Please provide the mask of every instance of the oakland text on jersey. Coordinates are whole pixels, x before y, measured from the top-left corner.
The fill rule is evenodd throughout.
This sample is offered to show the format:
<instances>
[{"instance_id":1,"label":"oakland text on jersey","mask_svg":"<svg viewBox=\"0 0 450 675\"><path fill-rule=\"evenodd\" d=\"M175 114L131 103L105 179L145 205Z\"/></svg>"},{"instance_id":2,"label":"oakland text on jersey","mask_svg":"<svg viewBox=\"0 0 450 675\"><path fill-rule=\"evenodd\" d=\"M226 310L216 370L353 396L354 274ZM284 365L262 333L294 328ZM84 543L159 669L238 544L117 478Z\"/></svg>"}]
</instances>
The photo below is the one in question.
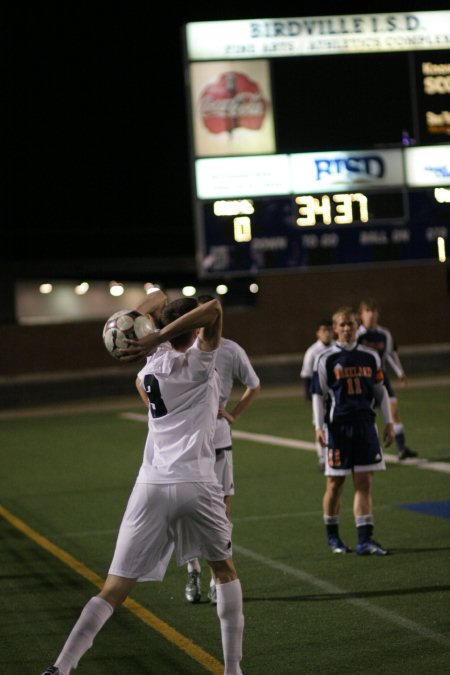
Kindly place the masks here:
<instances>
[{"instance_id":1,"label":"oakland text on jersey","mask_svg":"<svg viewBox=\"0 0 450 675\"><path fill-rule=\"evenodd\" d=\"M334 368L334 373L337 380L341 378L364 377L372 377L373 371L370 366L347 366L345 367L339 364Z\"/></svg>"},{"instance_id":2,"label":"oakland text on jersey","mask_svg":"<svg viewBox=\"0 0 450 675\"><path fill-rule=\"evenodd\" d=\"M368 179L379 178L383 178L385 171L385 162L381 156L373 155L357 155L359 156L326 159L324 158L314 160L316 168L317 182L324 178L335 177L344 178L351 180L355 180L355 173L359 178L364 177Z\"/></svg>"},{"instance_id":3,"label":"oakland text on jersey","mask_svg":"<svg viewBox=\"0 0 450 675\"><path fill-rule=\"evenodd\" d=\"M370 420L375 418L375 413L373 408L375 397L375 388L379 382L383 381L380 359L375 351L359 345L349 349L342 348L337 343L318 355L315 365L311 387L312 395L317 394L323 398L326 411L326 422L352 420L356 418Z\"/></svg>"}]
</instances>

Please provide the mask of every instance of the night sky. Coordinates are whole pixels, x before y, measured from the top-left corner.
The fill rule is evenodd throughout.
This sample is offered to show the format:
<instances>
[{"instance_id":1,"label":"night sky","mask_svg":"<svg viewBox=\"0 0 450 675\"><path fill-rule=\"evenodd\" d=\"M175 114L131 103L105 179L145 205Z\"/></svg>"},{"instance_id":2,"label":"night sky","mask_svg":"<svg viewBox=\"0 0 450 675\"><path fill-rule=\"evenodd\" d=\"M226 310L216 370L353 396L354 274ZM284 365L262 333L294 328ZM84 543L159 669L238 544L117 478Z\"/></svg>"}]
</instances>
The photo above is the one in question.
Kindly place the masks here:
<instances>
[{"instance_id":1,"label":"night sky","mask_svg":"<svg viewBox=\"0 0 450 675\"><path fill-rule=\"evenodd\" d=\"M179 10L176 5L159 17L154 16L151 3L121 2L104 3L66 2L62 3L31 3L25 7L12 3L5 31L7 70L7 135L10 140L6 166L6 197L2 205L3 241L1 252L3 268L15 277L32 276L37 270L72 276L77 268L102 276L102 264L109 268L121 260L133 278L150 260L185 257L194 262L195 246L189 163L188 124L183 76L182 25L189 20L261 18L263 10L259 3L221 3L220 7L205 3L194 3L195 10ZM339 13L448 9L445 3L431 0L425 3L369 3L344 2L339 5ZM336 13L337 5L329 2L301 3L278 2L275 14L264 12L264 16L311 16Z\"/></svg>"}]
</instances>

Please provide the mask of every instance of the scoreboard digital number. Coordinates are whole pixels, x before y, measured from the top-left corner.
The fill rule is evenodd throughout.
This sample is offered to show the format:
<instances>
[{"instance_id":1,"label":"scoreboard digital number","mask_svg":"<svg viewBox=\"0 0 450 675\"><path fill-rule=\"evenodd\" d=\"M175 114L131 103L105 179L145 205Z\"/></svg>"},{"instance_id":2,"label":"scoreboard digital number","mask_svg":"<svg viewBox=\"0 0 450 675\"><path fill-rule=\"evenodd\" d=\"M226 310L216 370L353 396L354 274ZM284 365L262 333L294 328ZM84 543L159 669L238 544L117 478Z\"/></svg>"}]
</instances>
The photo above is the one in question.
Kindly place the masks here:
<instances>
[{"instance_id":1,"label":"scoreboard digital number","mask_svg":"<svg viewBox=\"0 0 450 675\"><path fill-rule=\"evenodd\" d=\"M320 222L319 218L324 225L337 224L351 224L356 221L366 223L369 219L368 200L367 196L362 193L345 193L341 194L325 195L318 197L311 195L304 195L296 197L295 201L298 206L299 217L297 219L297 224L301 227L313 226Z\"/></svg>"},{"instance_id":2,"label":"scoreboard digital number","mask_svg":"<svg viewBox=\"0 0 450 675\"><path fill-rule=\"evenodd\" d=\"M404 220L406 191L395 191L397 192L373 193L355 192L318 195L300 195L295 197L295 202L298 208L297 226L308 227L319 225L345 225Z\"/></svg>"},{"instance_id":3,"label":"scoreboard digital number","mask_svg":"<svg viewBox=\"0 0 450 675\"><path fill-rule=\"evenodd\" d=\"M450 50L443 48L450 43L450 11L432 12L421 12L305 18L197 22L186 26L187 99L191 124L191 149L199 276L242 275L322 266L372 264L434 259L445 260L450 228L450 88ZM292 82L302 82L302 87L293 88ZM347 27L356 26L354 34Z\"/></svg>"},{"instance_id":4,"label":"scoreboard digital number","mask_svg":"<svg viewBox=\"0 0 450 675\"><path fill-rule=\"evenodd\" d=\"M316 226L333 226L388 222L401 222L405 220L405 203L407 196L406 191L365 194L361 192L351 193L340 193L316 195L300 195L293 197L292 212L293 221L301 228L308 228ZM212 209L215 216L219 217L226 217L233 216L234 238L236 242L250 241L252 237L252 217L255 213L255 199L233 199L231 200L219 200L213 203Z\"/></svg>"},{"instance_id":5,"label":"scoreboard digital number","mask_svg":"<svg viewBox=\"0 0 450 675\"><path fill-rule=\"evenodd\" d=\"M202 276L214 276L225 274L239 276L278 270L334 265L370 264L411 260L436 259L449 236L450 226L450 188L427 189L350 193L336 193L231 199L202 202L199 216L203 224L203 250L207 253L202 259Z\"/></svg>"}]
</instances>

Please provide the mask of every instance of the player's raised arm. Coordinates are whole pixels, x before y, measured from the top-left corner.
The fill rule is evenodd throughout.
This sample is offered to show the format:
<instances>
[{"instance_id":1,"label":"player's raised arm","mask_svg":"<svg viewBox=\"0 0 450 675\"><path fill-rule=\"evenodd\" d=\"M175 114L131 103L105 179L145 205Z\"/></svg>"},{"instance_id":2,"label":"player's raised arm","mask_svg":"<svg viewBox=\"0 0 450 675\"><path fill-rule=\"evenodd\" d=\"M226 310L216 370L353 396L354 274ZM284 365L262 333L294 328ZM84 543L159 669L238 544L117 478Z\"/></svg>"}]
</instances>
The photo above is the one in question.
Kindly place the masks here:
<instances>
[{"instance_id":1,"label":"player's raised arm","mask_svg":"<svg viewBox=\"0 0 450 675\"><path fill-rule=\"evenodd\" d=\"M122 361L134 361L153 352L161 343L168 341L183 334L200 328L199 345L203 351L212 351L217 348L220 340L222 327L222 308L220 302L215 299L207 303L200 305L166 325L159 331L149 334L137 341L133 340L127 341L128 347L122 350Z\"/></svg>"},{"instance_id":2,"label":"player's raised arm","mask_svg":"<svg viewBox=\"0 0 450 675\"><path fill-rule=\"evenodd\" d=\"M204 322L200 330L199 336L199 345L201 350L206 351L212 351L218 348L222 333L223 313L221 304L218 299L214 299L199 306L197 309L205 311Z\"/></svg>"},{"instance_id":3,"label":"player's raised arm","mask_svg":"<svg viewBox=\"0 0 450 675\"><path fill-rule=\"evenodd\" d=\"M158 287L152 286L148 292L145 298L135 309L142 314L149 314L157 321L163 308L167 305L167 295L160 289Z\"/></svg>"}]
</instances>

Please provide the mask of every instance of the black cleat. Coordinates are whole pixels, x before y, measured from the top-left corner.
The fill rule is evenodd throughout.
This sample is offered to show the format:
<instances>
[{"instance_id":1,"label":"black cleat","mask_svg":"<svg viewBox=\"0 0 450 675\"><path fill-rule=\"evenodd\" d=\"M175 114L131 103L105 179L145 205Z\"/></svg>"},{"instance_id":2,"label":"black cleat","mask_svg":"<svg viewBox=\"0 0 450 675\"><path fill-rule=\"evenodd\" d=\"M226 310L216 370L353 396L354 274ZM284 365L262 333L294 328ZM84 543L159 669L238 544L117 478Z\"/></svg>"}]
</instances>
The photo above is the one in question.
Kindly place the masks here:
<instances>
[{"instance_id":1,"label":"black cleat","mask_svg":"<svg viewBox=\"0 0 450 675\"><path fill-rule=\"evenodd\" d=\"M398 459L401 460L417 457L418 453L413 451L407 447L405 445L405 447L398 451Z\"/></svg>"},{"instance_id":2,"label":"black cleat","mask_svg":"<svg viewBox=\"0 0 450 675\"><path fill-rule=\"evenodd\" d=\"M356 549L357 555L364 556L374 555L375 556L384 556L389 554L389 551L381 546L380 544L373 540L370 540L363 543L357 544Z\"/></svg>"},{"instance_id":3,"label":"black cleat","mask_svg":"<svg viewBox=\"0 0 450 675\"><path fill-rule=\"evenodd\" d=\"M346 554L352 552L352 549L345 544L339 537L335 536L329 536L328 539L328 544L333 554Z\"/></svg>"}]
</instances>

